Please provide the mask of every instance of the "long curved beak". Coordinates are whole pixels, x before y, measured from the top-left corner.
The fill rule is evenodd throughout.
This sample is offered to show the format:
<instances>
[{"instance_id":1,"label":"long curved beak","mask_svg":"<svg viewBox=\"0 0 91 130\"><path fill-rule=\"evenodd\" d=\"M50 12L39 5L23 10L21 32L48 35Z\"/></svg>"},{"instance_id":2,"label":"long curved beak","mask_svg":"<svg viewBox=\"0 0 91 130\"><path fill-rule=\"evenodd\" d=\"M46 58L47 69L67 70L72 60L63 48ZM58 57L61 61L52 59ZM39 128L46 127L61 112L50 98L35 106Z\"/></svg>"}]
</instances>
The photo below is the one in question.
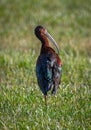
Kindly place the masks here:
<instances>
[{"instance_id":1,"label":"long curved beak","mask_svg":"<svg viewBox=\"0 0 91 130\"><path fill-rule=\"evenodd\" d=\"M49 39L55 46L58 52L58 55L60 51L59 50L58 44L56 42L50 34L46 31L45 34Z\"/></svg>"}]
</instances>

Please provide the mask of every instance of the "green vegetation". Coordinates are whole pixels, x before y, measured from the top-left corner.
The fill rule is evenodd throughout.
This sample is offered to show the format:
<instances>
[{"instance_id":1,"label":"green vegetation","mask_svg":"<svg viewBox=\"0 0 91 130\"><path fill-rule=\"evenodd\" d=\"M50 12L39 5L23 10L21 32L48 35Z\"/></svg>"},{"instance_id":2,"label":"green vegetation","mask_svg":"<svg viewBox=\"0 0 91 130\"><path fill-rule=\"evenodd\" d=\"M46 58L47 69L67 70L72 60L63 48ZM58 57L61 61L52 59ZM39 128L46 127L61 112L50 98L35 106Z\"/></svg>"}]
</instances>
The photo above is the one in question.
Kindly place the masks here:
<instances>
[{"instance_id":1,"label":"green vegetation","mask_svg":"<svg viewBox=\"0 0 91 130\"><path fill-rule=\"evenodd\" d=\"M91 95L91 0L28 0L1 0L0 3L0 130L91 130ZM63 69L62 82L56 96L51 96L49 91L48 98L48 105L46 110L44 102L43 96L40 91L37 83L35 71L36 60L39 54L40 48L40 41L35 37L34 32L34 28L40 24L45 26L50 33L58 43L60 47L60 56L63 62Z\"/></svg>"}]
</instances>

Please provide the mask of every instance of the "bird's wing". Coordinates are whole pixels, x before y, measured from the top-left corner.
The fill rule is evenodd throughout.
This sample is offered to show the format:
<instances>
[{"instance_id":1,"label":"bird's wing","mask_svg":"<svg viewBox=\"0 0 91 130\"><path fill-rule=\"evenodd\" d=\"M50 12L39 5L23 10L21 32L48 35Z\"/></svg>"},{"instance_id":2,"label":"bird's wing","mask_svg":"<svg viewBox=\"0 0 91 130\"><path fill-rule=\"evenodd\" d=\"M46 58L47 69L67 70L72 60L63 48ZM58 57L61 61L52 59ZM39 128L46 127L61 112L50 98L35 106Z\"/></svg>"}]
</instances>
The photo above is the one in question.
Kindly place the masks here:
<instances>
[{"instance_id":1,"label":"bird's wing","mask_svg":"<svg viewBox=\"0 0 91 130\"><path fill-rule=\"evenodd\" d=\"M46 94L48 90L50 90L52 86L53 82L52 77L52 62L49 56L47 55L42 55L40 56L39 56L36 67L36 73L39 86L43 93Z\"/></svg>"},{"instance_id":2,"label":"bird's wing","mask_svg":"<svg viewBox=\"0 0 91 130\"><path fill-rule=\"evenodd\" d=\"M38 67L39 66L38 70L37 68L38 74L39 72L42 77L42 79L43 77L45 81L46 80L50 82L51 82L52 78L52 62L49 56L43 55L41 55L38 60L38 65L39 63Z\"/></svg>"}]
</instances>

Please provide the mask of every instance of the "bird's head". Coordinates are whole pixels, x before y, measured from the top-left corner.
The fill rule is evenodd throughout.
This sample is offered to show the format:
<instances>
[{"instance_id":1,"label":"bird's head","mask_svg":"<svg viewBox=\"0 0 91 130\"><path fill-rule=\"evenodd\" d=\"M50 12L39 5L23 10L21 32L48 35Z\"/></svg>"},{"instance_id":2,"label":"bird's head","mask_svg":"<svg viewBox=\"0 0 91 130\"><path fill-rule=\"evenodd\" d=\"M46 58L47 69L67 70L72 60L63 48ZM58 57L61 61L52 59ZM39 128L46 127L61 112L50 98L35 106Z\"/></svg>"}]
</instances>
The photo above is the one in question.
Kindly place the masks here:
<instances>
[{"instance_id":1,"label":"bird's head","mask_svg":"<svg viewBox=\"0 0 91 130\"><path fill-rule=\"evenodd\" d=\"M36 27L35 30L35 34L38 39L42 41L43 41L43 39L47 37L55 46L59 54L59 48L56 42L53 38L47 31L45 28L40 25Z\"/></svg>"},{"instance_id":2,"label":"bird's head","mask_svg":"<svg viewBox=\"0 0 91 130\"><path fill-rule=\"evenodd\" d=\"M39 27L38 25L35 29L35 34L37 37L37 38L41 40L42 37L45 36L46 29L43 27L39 25Z\"/></svg>"}]
</instances>

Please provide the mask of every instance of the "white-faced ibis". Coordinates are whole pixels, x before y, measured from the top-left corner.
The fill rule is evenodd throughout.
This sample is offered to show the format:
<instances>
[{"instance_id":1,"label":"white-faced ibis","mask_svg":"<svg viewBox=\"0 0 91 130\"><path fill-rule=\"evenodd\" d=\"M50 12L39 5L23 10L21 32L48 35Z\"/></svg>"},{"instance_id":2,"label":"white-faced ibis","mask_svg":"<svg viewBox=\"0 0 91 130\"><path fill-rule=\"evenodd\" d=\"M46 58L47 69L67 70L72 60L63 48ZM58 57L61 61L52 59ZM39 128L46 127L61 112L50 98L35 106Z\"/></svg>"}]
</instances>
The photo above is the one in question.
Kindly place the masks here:
<instances>
[{"instance_id":1,"label":"white-faced ibis","mask_svg":"<svg viewBox=\"0 0 91 130\"><path fill-rule=\"evenodd\" d=\"M52 94L55 94L59 86L61 80L62 68L62 63L60 59L58 54L59 54L59 49L57 44L50 34L49 34L45 28L41 26L37 26L35 29L35 34L39 40L40 40L42 44L40 54L37 60L36 67L36 72L39 88L40 86L40 89L44 95L45 100L45 104L46 104L46 100L47 92L52 89ZM58 53L54 52L56 51L50 47L48 39L49 37L49 39L55 46L58 52Z\"/></svg>"}]
</instances>

